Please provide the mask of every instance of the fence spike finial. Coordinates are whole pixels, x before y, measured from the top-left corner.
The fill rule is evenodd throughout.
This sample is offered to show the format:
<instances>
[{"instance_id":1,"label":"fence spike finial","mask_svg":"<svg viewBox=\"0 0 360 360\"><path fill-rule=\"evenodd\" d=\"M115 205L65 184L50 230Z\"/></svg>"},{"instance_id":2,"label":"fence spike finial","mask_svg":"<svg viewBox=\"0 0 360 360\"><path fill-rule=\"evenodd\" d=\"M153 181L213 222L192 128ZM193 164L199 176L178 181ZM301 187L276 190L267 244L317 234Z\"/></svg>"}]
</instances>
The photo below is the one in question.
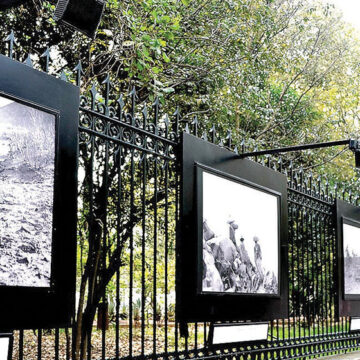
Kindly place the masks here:
<instances>
[{"instance_id":1,"label":"fence spike finial","mask_svg":"<svg viewBox=\"0 0 360 360\"><path fill-rule=\"evenodd\" d=\"M293 161L291 160L289 165L288 167L289 171L290 187L294 186L293 185L294 176L293 167Z\"/></svg>"},{"instance_id":2,"label":"fence spike finial","mask_svg":"<svg viewBox=\"0 0 360 360\"><path fill-rule=\"evenodd\" d=\"M318 195L320 198L321 194L321 186L322 178L320 174L317 179L317 189Z\"/></svg>"},{"instance_id":3,"label":"fence spike finial","mask_svg":"<svg viewBox=\"0 0 360 360\"><path fill-rule=\"evenodd\" d=\"M230 129L228 129L226 138L227 142L228 149L229 148L231 148L232 144L232 133Z\"/></svg>"},{"instance_id":4,"label":"fence spike finial","mask_svg":"<svg viewBox=\"0 0 360 360\"><path fill-rule=\"evenodd\" d=\"M95 103L97 92L96 86L94 81L90 90L91 98L91 107L93 111L95 108Z\"/></svg>"},{"instance_id":5,"label":"fence spike finial","mask_svg":"<svg viewBox=\"0 0 360 360\"><path fill-rule=\"evenodd\" d=\"M110 85L111 87L110 77L108 73L102 84L105 84L106 87L105 92L105 105L107 113L108 113L108 108L110 92Z\"/></svg>"},{"instance_id":6,"label":"fence spike finial","mask_svg":"<svg viewBox=\"0 0 360 360\"><path fill-rule=\"evenodd\" d=\"M174 132L175 132L177 136L179 132L180 113L180 111L179 107L177 107L175 113L172 115L175 117Z\"/></svg>"},{"instance_id":7,"label":"fence spike finial","mask_svg":"<svg viewBox=\"0 0 360 360\"><path fill-rule=\"evenodd\" d=\"M242 139L241 143L240 144L241 148L241 152L244 153L246 148L245 143L245 139Z\"/></svg>"},{"instance_id":8,"label":"fence spike finial","mask_svg":"<svg viewBox=\"0 0 360 360\"><path fill-rule=\"evenodd\" d=\"M131 123L134 127L135 123L135 119L136 97L136 89L135 84L129 94L131 97L131 117L132 115Z\"/></svg>"},{"instance_id":9,"label":"fence spike finial","mask_svg":"<svg viewBox=\"0 0 360 360\"><path fill-rule=\"evenodd\" d=\"M42 53L40 57L43 58L45 58L45 72L48 73L49 71L50 55L50 50L48 46L45 51Z\"/></svg>"},{"instance_id":10,"label":"fence spike finial","mask_svg":"<svg viewBox=\"0 0 360 360\"><path fill-rule=\"evenodd\" d=\"M16 39L13 31L13 29L7 37L6 36L5 42L8 42L9 44L8 53L8 57L11 59L13 59L14 53L14 45L16 45Z\"/></svg>"},{"instance_id":11,"label":"fence spike finial","mask_svg":"<svg viewBox=\"0 0 360 360\"><path fill-rule=\"evenodd\" d=\"M194 124L194 134L197 138L198 134L198 119L196 115L195 115L192 122L191 123L193 126Z\"/></svg>"},{"instance_id":12,"label":"fence spike finial","mask_svg":"<svg viewBox=\"0 0 360 360\"><path fill-rule=\"evenodd\" d=\"M81 61L80 59L78 63L76 66L73 71L77 72L76 73L76 85L79 86L81 85L81 76L84 74Z\"/></svg>"},{"instance_id":13,"label":"fence spike finial","mask_svg":"<svg viewBox=\"0 0 360 360\"><path fill-rule=\"evenodd\" d=\"M147 123L148 113L147 106L145 103L144 106L142 110L143 120L143 128L146 129L147 127Z\"/></svg>"},{"instance_id":14,"label":"fence spike finial","mask_svg":"<svg viewBox=\"0 0 360 360\"><path fill-rule=\"evenodd\" d=\"M304 175L303 166L300 166L299 171L299 175L300 187L302 188L304 184Z\"/></svg>"},{"instance_id":15,"label":"fence spike finial","mask_svg":"<svg viewBox=\"0 0 360 360\"><path fill-rule=\"evenodd\" d=\"M208 132L204 131L201 137L201 139L204 139L202 140L207 141L208 140L207 133Z\"/></svg>"},{"instance_id":16,"label":"fence spike finial","mask_svg":"<svg viewBox=\"0 0 360 360\"><path fill-rule=\"evenodd\" d=\"M185 131L185 133L189 134L190 133L189 126L188 122L186 122Z\"/></svg>"},{"instance_id":17,"label":"fence spike finial","mask_svg":"<svg viewBox=\"0 0 360 360\"><path fill-rule=\"evenodd\" d=\"M122 93L116 101L119 107L118 118L121 122L122 121L123 111L123 110L125 103L124 104Z\"/></svg>"},{"instance_id":18,"label":"fence spike finial","mask_svg":"<svg viewBox=\"0 0 360 360\"><path fill-rule=\"evenodd\" d=\"M60 79L66 82L68 81L67 75L66 74L64 70L63 69L60 75Z\"/></svg>"},{"instance_id":19,"label":"fence spike finial","mask_svg":"<svg viewBox=\"0 0 360 360\"><path fill-rule=\"evenodd\" d=\"M212 143L215 143L216 139L216 128L214 123L212 127L210 130Z\"/></svg>"},{"instance_id":20,"label":"fence spike finial","mask_svg":"<svg viewBox=\"0 0 360 360\"><path fill-rule=\"evenodd\" d=\"M257 152L258 150L258 145L255 145L254 152ZM258 156L255 156L254 158L255 162L258 162Z\"/></svg>"},{"instance_id":21,"label":"fence spike finial","mask_svg":"<svg viewBox=\"0 0 360 360\"><path fill-rule=\"evenodd\" d=\"M33 68L33 64L31 59L30 54L28 54L24 62L24 64L32 68Z\"/></svg>"},{"instance_id":22,"label":"fence spike finial","mask_svg":"<svg viewBox=\"0 0 360 360\"><path fill-rule=\"evenodd\" d=\"M158 95L155 99L155 100L152 106L153 106L154 110L154 122L156 127L157 127L158 121L159 111L160 103Z\"/></svg>"},{"instance_id":23,"label":"fence spike finial","mask_svg":"<svg viewBox=\"0 0 360 360\"><path fill-rule=\"evenodd\" d=\"M168 137L170 122L168 115L169 114L165 114L164 122L165 126L165 133L166 137Z\"/></svg>"}]
</instances>

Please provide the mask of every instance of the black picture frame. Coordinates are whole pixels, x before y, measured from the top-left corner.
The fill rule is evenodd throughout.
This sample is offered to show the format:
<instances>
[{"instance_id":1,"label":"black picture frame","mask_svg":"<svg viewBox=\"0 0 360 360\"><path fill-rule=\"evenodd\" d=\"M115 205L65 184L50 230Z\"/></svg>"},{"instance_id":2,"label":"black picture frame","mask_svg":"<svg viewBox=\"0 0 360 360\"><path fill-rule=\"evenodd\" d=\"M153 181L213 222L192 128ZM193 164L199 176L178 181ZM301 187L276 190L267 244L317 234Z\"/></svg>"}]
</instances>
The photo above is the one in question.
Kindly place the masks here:
<instances>
[{"instance_id":1,"label":"black picture frame","mask_svg":"<svg viewBox=\"0 0 360 360\"><path fill-rule=\"evenodd\" d=\"M223 327L244 327L262 325L266 325L267 327L267 334L270 326L268 322L245 322L237 323L231 322L229 323L211 323L209 328L209 332L208 339L207 343L209 347L227 347L235 344L240 345L244 343L249 346L250 345L254 344L261 345L265 345L268 341L268 333L266 337L267 338L262 339L252 340L246 340L240 341L242 340L232 342L228 341L220 344L214 344L214 330L217 326L218 328Z\"/></svg>"},{"instance_id":2,"label":"black picture frame","mask_svg":"<svg viewBox=\"0 0 360 360\"><path fill-rule=\"evenodd\" d=\"M1 304L0 308L1 330L7 330L33 328L45 328L65 326L71 325L74 314L76 274L76 237L77 215L77 181L78 147L79 88L71 84L44 73L4 56L0 55L0 96L28 106L54 115L56 124L55 135L55 166L53 212L52 247L51 264L51 277L50 286L42 287L12 286L0 286L0 292Z\"/></svg>"},{"instance_id":3,"label":"black picture frame","mask_svg":"<svg viewBox=\"0 0 360 360\"><path fill-rule=\"evenodd\" d=\"M179 320L185 322L208 321L238 321L243 320L266 321L278 318L286 318L288 314L288 246L287 179L284 175L247 159L239 159L235 153L186 133L182 133L181 138L181 173L180 218L178 226L177 248L176 285L176 313ZM199 281L200 239L202 245L202 224L199 228L199 202L197 188L197 168L207 169L255 187L278 195L280 205L279 228L280 242L279 273L280 277L279 284L280 291L278 295L260 294L228 293L215 294L211 293L199 293Z\"/></svg>"},{"instance_id":4,"label":"black picture frame","mask_svg":"<svg viewBox=\"0 0 360 360\"><path fill-rule=\"evenodd\" d=\"M337 316L351 316L353 317L360 316L360 294L345 294L345 274L344 251L344 241L343 226L345 224L360 228L360 208L351 204L345 202L345 201L337 199L335 204L336 208L336 224L337 246L337 282L336 286L337 290Z\"/></svg>"}]
</instances>

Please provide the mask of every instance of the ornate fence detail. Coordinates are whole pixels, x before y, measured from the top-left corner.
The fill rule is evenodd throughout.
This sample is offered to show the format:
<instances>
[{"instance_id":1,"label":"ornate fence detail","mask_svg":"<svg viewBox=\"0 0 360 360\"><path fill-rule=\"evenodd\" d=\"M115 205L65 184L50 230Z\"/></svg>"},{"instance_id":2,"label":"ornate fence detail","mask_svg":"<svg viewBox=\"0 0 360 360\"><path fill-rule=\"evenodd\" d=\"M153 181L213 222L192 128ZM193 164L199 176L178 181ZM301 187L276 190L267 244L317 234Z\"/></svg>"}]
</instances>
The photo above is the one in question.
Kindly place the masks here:
<instances>
[{"instance_id":1,"label":"ornate fence detail","mask_svg":"<svg viewBox=\"0 0 360 360\"><path fill-rule=\"evenodd\" d=\"M285 167L279 158L259 157L253 160L288 175L289 226L289 269L290 287L289 298L290 318L274 320L270 325L268 346L243 344L231 347L207 348L208 323L181 325L175 319L175 301L176 231L179 209L178 139L181 131L191 132L198 137L199 125L197 118L191 122L182 121L179 110L172 115L163 114L158 98L151 104L138 104L135 87L126 98L115 94L109 76L98 86L94 84L89 94L84 94L81 98L79 129L78 268L77 307L76 322L73 329L33 330L20 330L15 333L14 359L68 359L72 358L105 359L217 359L306 358L352 350L359 347L360 334L349 332L348 318L335 319L336 267L336 250L334 214L334 200L338 196L356 204L358 199L336 189L331 190L326 182L316 179L289 164ZM237 152L245 152L245 141L235 146L230 131L222 139L213 126L210 133L203 133L202 138ZM61 79L81 85L82 71L80 62L73 73L60 73ZM9 57L15 58L14 37L12 32L7 39ZM44 49L42 70L51 70L49 50ZM28 56L25 64L35 66ZM179 336L188 332L187 338Z\"/></svg>"}]
</instances>

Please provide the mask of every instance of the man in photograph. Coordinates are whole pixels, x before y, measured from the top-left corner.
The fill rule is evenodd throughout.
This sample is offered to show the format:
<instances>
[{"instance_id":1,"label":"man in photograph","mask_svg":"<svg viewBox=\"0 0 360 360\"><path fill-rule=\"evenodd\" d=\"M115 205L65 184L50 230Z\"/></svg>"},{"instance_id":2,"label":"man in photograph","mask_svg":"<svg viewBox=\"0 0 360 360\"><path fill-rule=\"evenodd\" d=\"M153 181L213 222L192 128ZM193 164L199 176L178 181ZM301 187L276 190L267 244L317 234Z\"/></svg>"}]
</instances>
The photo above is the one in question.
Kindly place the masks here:
<instances>
[{"instance_id":1,"label":"man in photograph","mask_svg":"<svg viewBox=\"0 0 360 360\"><path fill-rule=\"evenodd\" d=\"M260 282L262 282L264 277L262 266L262 255L261 248L259 244L259 240L257 236L253 236L255 237L253 239L255 243L254 248L254 256L257 273L260 279Z\"/></svg>"},{"instance_id":2,"label":"man in photograph","mask_svg":"<svg viewBox=\"0 0 360 360\"><path fill-rule=\"evenodd\" d=\"M245 264L247 273L250 280L251 282L252 280L253 266L251 262L250 258L245 246L244 241L244 237L241 237L240 240L240 244L239 249L240 259L243 264Z\"/></svg>"},{"instance_id":3,"label":"man in photograph","mask_svg":"<svg viewBox=\"0 0 360 360\"><path fill-rule=\"evenodd\" d=\"M230 239L236 247L235 231L238 229L238 226L232 218L228 220L229 228L229 237Z\"/></svg>"}]
</instances>

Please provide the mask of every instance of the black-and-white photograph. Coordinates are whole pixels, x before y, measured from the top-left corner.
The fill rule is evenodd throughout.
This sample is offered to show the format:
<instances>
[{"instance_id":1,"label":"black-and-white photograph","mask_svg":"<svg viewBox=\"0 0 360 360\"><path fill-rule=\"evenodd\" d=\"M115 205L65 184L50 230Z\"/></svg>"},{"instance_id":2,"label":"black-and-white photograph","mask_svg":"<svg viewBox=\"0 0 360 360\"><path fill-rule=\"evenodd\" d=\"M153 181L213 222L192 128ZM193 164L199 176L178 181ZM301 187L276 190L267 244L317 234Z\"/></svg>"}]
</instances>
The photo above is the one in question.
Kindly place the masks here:
<instances>
[{"instance_id":1,"label":"black-and-white photograph","mask_svg":"<svg viewBox=\"0 0 360 360\"><path fill-rule=\"evenodd\" d=\"M52 234L55 156L55 116L37 109L0 96L0 286L43 287L50 287L51 267Z\"/></svg>"},{"instance_id":2,"label":"black-and-white photograph","mask_svg":"<svg viewBox=\"0 0 360 360\"><path fill-rule=\"evenodd\" d=\"M203 267L202 276L202 292L231 292L251 294L279 294L278 282L279 260L279 212L278 197L269 193L254 188L204 171L203 176Z\"/></svg>"},{"instance_id":3,"label":"black-and-white photograph","mask_svg":"<svg viewBox=\"0 0 360 360\"><path fill-rule=\"evenodd\" d=\"M360 228L355 226L343 223L343 240L344 262L344 291L345 295L360 295Z\"/></svg>"}]
</instances>

